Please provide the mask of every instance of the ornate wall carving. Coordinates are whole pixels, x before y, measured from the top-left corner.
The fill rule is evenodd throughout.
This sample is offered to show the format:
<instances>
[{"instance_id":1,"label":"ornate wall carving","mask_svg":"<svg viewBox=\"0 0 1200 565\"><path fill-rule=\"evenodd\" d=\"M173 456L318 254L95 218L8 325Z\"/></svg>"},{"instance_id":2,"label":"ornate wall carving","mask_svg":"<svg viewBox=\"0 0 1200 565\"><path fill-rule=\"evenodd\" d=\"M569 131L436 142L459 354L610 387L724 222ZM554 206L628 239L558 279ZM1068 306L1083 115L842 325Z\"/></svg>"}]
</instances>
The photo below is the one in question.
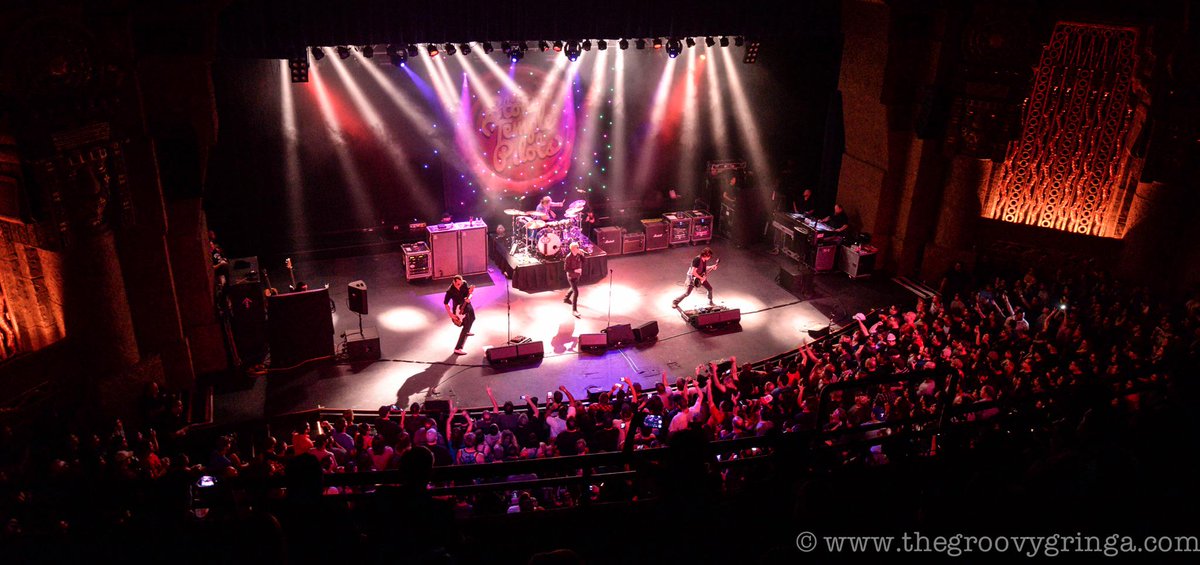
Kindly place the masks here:
<instances>
[{"instance_id":1,"label":"ornate wall carving","mask_svg":"<svg viewBox=\"0 0 1200 565\"><path fill-rule=\"evenodd\" d=\"M983 217L1088 235L1119 238L1124 234L1134 167L1138 166L1127 150L1133 114L1138 31L1130 28L1063 22L1058 24L1036 67L1033 85L1022 118L1020 139L1010 144L1001 170L990 186L981 190Z\"/></svg>"}]
</instances>

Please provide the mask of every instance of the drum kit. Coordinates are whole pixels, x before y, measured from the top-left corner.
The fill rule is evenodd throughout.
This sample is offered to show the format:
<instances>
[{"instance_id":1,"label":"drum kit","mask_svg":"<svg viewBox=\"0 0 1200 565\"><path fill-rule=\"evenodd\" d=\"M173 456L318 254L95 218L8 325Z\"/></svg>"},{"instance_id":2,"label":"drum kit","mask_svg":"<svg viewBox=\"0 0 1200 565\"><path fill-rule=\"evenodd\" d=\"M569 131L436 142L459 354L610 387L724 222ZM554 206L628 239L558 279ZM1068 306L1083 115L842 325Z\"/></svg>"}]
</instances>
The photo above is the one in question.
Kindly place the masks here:
<instances>
[{"instance_id":1,"label":"drum kit","mask_svg":"<svg viewBox=\"0 0 1200 565\"><path fill-rule=\"evenodd\" d=\"M545 260L557 260L566 256L571 242L577 242L586 254L592 253L592 245L580 226L583 212L587 205L586 200L576 200L565 208L562 219L550 220L547 214L537 211L524 211L517 209L507 209L503 212L512 218L513 252L523 251Z\"/></svg>"}]
</instances>

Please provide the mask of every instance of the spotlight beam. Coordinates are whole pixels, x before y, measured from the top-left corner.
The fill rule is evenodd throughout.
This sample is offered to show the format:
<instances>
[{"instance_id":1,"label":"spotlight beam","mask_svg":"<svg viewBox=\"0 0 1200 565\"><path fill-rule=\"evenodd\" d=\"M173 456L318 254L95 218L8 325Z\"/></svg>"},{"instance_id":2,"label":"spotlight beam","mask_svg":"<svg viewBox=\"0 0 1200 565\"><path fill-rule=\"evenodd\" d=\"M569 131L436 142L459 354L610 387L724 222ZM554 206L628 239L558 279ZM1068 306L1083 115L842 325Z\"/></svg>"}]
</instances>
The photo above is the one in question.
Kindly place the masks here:
<instances>
[{"instance_id":1,"label":"spotlight beam","mask_svg":"<svg viewBox=\"0 0 1200 565\"><path fill-rule=\"evenodd\" d=\"M717 154L718 159L730 159L730 143L726 127L726 116L724 104L723 90L720 86L717 75L716 58L717 54L715 49L706 46L706 68L708 76L708 113L710 117L711 137L716 142Z\"/></svg>"},{"instance_id":2,"label":"spotlight beam","mask_svg":"<svg viewBox=\"0 0 1200 565\"><path fill-rule=\"evenodd\" d=\"M661 127L666 112L677 59L672 58L667 61L655 93L650 119L650 127L644 141L643 149L636 167L633 181L631 186L636 190L643 190L648 182L656 164L654 157L657 149L656 139Z\"/></svg>"},{"instance_id":3,"label":"spotlight beam","mask_svg":"<svg viewBox=\"0 0 1200 565\"><path fill-rule=\"evenodd\" d=\"M305 220L305 185L300 163L296 110L290 75L290 70L287 61L281 61L281 92L282 134L285 146L285 180L288 194L285 203L292 233L300 235L299 240L307 240L308 229Z\"/></svg>"},{"instance_id":4,"label":"spotlight beam","mask_svg":"<svg viewBox=\"0 0 1200 565\"><path fill-rule=\"evenodd\" d=\"M352 102L359 113L366 120L368 128L380 147L387 153L391 165L404 182L404 186L409 187L419 186L420 181L401 145L388 138L388 126L384 122L374 104L368 100L342 60L333 59L334 68L350 96ZM440 213L421 198L424 216L430 216ZM371 61L362 58L361 62L364 67L374 66Z\"/></svg>"},{"instance_id":5,"label":"spotlight beam","mask_svg":"<svg viewBox=\"0 0 1200 565\"><path fill-rule=\"evenodd\" d=\"M372 226L374 221L370 212L370 206L365 184L350 154L342 129L323 75L314 67L310 76L330 141L335 151L338 164L349 188L350 201L359 225L354 227Z\"/></svg>"},{"instance_id":6,"label":"spotlight beam","mask_svg":"<svg viewBox=\"0 0 1200 565\"><path fill-rule=\"evenodd\" d=\"M759 179L759 186L764 188L776 186L774 172L771 167L754 114L750 108L738 69L735 65L728 49L722 49L721 54L723 65L730 82L730 91L737 118L736 122L749 153L750 164Z\"/></svg>"}]
</instances>

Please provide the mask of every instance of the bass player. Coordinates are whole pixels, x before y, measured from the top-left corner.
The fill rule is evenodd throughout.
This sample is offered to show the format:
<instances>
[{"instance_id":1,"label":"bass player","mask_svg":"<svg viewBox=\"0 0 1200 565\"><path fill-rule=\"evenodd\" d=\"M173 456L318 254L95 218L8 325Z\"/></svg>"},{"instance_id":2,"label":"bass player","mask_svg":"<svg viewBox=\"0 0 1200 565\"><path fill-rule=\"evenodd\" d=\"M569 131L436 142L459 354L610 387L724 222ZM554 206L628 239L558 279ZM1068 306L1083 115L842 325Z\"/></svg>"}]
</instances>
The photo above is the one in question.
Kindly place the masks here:
<instances>
[{"instance_id":1,"label":"bass player","mask_svg":"<svg viewBox=\"0 0 1200 565\"><path fill-rule=\"evenodd\" d=\"M457 356L467 354L463 348L467 337L474 335L470 331L475 319L475 313L471 303L471 297L475 289L474 285L466 285L461 275L456 275L445 293L444 304L447 313L456 326L461 326L461 331L454 352Z\"/></svg>"}]
</instances>

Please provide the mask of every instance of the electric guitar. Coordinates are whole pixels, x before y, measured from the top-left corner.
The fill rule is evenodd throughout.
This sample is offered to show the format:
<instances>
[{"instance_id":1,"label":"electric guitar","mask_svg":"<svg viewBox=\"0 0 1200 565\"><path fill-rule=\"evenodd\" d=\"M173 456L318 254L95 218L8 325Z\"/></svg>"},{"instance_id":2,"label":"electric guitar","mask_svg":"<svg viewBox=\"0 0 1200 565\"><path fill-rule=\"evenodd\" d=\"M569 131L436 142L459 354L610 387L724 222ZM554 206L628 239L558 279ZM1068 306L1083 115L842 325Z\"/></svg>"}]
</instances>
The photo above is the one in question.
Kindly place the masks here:
<instances>
[{"instance_id":1,"label":"electric guitar","mask_svg":"<svg viewBox=\"0 0 1200 565\"><path fill-rule=\"evenodd\" d=\"M466 304L470 302L473 293L475 289L475 285L470 285L468 288L468 295L464 302L455 308L450 315L452 322L458 327L462 327L465 307Z\"/></svg>"},{"instance_id":2,"label":"electric guitar","mask_svg":"<svg viewBox=\"0 0 1200 565\"><path fill-rule=\"evenodd\" d=\"M292 260L288 257L285 261L285 265L289 273L291 281L291 288L294 289L296 288L296 280Z\"/></svg>"},{"instance_id":3,"label":"electric guitar","mask_svg":"<svg viewBox=\"0 0 1200 565\"><path fill-rule=\"evenodd\" d=\"M687 273L688 284L694 287L698 287L702 286L710 274L718 268L719 259L714 261L712 265L707 267L704 275L698 277L693 274L693 268L689 266Z\"/></svg>"},{"instance_id":4,"label":"electric guitar","mask_svg":"<svg viewBox=\"0 0 1200 565\"><path fill-rule=\"evenodd\" d=\"M275 296L279 294L278 290L272 286L267 270L263 268L262 273L265 282L264 295L266 297Z\"/></svg>"}]
</instances>

